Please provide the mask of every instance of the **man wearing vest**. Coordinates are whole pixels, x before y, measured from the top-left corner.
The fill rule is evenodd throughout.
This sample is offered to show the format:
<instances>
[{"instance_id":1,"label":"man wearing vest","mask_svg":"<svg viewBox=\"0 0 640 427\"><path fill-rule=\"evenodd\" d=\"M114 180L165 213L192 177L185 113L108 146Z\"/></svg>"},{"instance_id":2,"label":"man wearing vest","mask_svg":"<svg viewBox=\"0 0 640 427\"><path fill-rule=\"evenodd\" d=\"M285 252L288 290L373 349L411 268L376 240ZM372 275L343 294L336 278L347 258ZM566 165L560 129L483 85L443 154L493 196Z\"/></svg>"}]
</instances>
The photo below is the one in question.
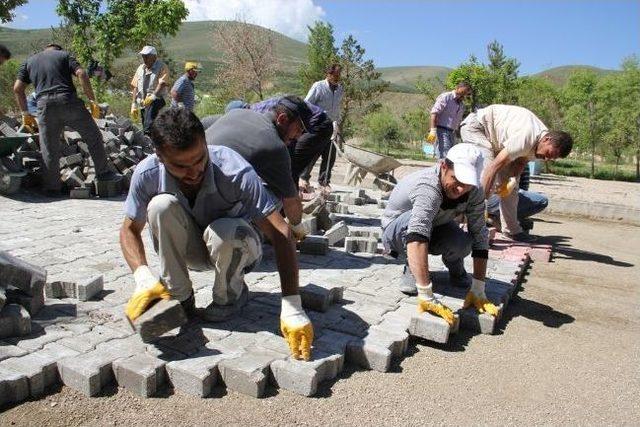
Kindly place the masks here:
<instances>
[{"instance_id":1,"label":"man wearing vest","mask_svg":"<svg viewBox=\"0 0 640 427\"><path fill-rule=\"evenodd\" d=\"M162 61L157 59L157 52L155 48L151 46L144 46L140 52L143 62L137 69L131 82L132 92L131 117L135 120L141 117L144 133L149 136L152 123L160 111L166 104L164 98L167 94L169 81L169 70L167 65Z\"/></svg>"}]
</instances>

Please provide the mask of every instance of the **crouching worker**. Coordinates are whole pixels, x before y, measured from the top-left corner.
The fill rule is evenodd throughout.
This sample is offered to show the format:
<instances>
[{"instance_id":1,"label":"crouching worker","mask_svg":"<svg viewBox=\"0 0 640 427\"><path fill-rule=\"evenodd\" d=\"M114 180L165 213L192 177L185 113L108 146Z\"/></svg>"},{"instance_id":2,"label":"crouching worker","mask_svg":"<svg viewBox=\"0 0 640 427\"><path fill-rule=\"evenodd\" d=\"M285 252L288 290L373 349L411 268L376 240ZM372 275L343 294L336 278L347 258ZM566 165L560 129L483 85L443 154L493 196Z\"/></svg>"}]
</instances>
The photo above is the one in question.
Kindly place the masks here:
<instances>
[{"instance_id":1,"label":"crouching worker","mask_svg":"<svg viewBox=\"0 0 640 427\"><path fill-rule=\"evenodd\" d=\"M451 324L454 320L453 311L434 296L429 273L428 254L441 255L444 263L448 269L451 285L470 288L464 303L465 307L473 306L480 312L497 315L497 309L485 296L485 280L489 243L484 214L485 208L484 193L479 183L483 162L479 149L472 145L463 143L453 146L448 152L445 159L440 160L435 166L420 170L402 179L393 190L382 218L384 248L393 255L406 255L407 263L399 289L406 294L418 295L418 312L429 312L441 317ZM469 280L463 261L470 252L473 258L473 277ZM468 233L461 229L453 218L463 213L467 218Z\"/></svg>"},{"instance_id":2,"label":"crouching worker","mask_svg":"<svg viewBox=\"0 0 640 427\"><path fill-rule=\"evenodd\" d=\"M249 293L243 276L259 263L262 253L259 230L273 242L282 289L281 330L295 358L309 359L313 337L312 324L302 308L298 287L299 276L295 246L289 227L276 208L277 204L249 163L233 150L220 146L207 146L203 126L193 113L185 109L170 109L158 115L151 128L151 137L157 152L141 162L136 168L124 207L126 217L120 231L120 241L124 257L132 270L136 287L126 307L126 314L131 321L143 314L153 301L160 299L178 299L189 315L195 313L193 286L189 276L189 270L214 270L212 297L213 302L201 312L209 321L223 320L238 312L247 300ZM147 222L154 246L160 260L159 275L149 269L141 234Z\"/></svg>"}]
</instances>

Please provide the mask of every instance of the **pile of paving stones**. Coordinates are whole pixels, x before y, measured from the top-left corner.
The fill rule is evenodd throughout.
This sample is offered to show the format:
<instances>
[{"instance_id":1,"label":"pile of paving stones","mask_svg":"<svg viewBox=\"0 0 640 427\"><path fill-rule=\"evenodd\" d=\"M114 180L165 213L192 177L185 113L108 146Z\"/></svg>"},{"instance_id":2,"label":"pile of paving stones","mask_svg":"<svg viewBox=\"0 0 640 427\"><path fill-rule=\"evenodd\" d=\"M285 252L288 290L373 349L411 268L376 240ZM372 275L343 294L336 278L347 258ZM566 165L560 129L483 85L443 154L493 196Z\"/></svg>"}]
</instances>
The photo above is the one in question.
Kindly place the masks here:
<instances>
[{"instance_id":1,"label":"pile of paving stones","mask_svg":"<svg viewBox=\"0 0 640 427\"><path fill-rule=\"evenodd\" d=\"M456 312L456 322L451 326L438 316L417 313L416 298L407 296L396 290L405 264L382 254L379 221L381 210L376 204L349 205L350 214L333 214L334 225L321 234L313 217L304 221L313 237L328 243L323 254L300 252L299 259L302 303L313 322L315 332L312 360L307 362L292 359L288 348L279 331L280 283L273 248L265 245L262 263L245 277L250 291L249 302L236 316L224 322L210 322L200 318L186 319L177 313L175 301L159 302L137 326L137 334L123 318L123 310L132 288L119 282L121 273L113 274L114 282L104 283L105 292L90 301L71 300L65 286L48 291L62 299L47 298L42 309L31 319L39 332L0 340L0 406L43 395L47 387L60 382L88 396L100 395L104 387L113 383L141 396L152 396L167 385L175 391L203 397L212 395L217 387L257 397L263 397L270 386L306 396L316 395L320 383L335 382L346 365L385 372L406 355L411 337L446 345L453 334L462 329L491 335L504 326L502 314L519 289L532 260L548 261L552 249L547 246L534 247L508 242L495 233L488 264L487 296L500 308L497 318L461 307L467 290L449 285L448 275L440 257L428 257L435 292ZM196 307L206 307L211 301L211 272L192 272ZM376 248L358 244L351 252L339 242L364 238ZM145 329L144 322L162 326L161 330ZM468 256L464 263L470 272L473 260ZM354 193L350 191L335 194L344 197Z\"/></svg>"},{"instance_id":2,"label":"pile of paving stones","mask_svg":"<svg viewBox=\"0 0 640 427\"><path fill-rule=\"evenodd\" d=\"M86 143L77 131L67 128L61 136L60 149L62 155L60 159L60 172L62 181L69 191L71 198L112 197L118 195L127 188L136 165L148 155L153 153L151 142L129 119L108 115L104 118L95 120L101 132L108 161L112 169L124 175L124 182L96 182L94 165ZM37 137L29 138L11 157L17 167L21 168L27 172L26 185L30 183L37 184L38 180L41 161ZM14 118L3 116L0 119L0 134L6 136L16 136L21 124Z\"/></svg>"}]
</instances>

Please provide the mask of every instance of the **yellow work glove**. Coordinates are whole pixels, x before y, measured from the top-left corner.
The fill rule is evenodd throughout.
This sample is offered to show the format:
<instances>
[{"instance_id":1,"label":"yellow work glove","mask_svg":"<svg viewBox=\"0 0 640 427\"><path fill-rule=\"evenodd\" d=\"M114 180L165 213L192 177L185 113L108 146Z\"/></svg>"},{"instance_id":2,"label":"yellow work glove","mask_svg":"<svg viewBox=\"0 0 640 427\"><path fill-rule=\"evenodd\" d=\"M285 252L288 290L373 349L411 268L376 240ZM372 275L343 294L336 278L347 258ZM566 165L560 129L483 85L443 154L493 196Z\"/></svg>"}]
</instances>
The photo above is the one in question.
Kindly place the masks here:
<instances>
[{"instance_id":1,"label":"yellow work glove","mask_svg":"<svg viewBox=\"0 0 640 427\"><path fill-rule=\"evenodd\" d=\"M516 178L512 177L508 180L509 181L503 183L497 188L496 193L500 198L506 198L515 188L517 184Z\"/></svg>"},{"instance_id":2,"label":"yellow work glove","mask_svg":"<svg viewBox=\"0 0 640 427\"><path fill-rule=\"evenodd\" d=\"M147 310L151 303L159 299L170 300L170 294L161 282L146 265L142 265L134 271L134 279L136 283L136 288L133 294L129 300L125 309L125 313L132 323Z\"/></svg>"},{"instance_id":3,"label":"yellow work glove","mask_svg":"<svg viewBox=\"0 0 640 427\"><path fill-rule=\"evenodd\" d=\"M436 132L436 128L431 128L429 133L426 137L427 142L432 143L436 142L437 137Z\"/></svg>"},{"instance_id":4,"label":"yellow work glove","mask_svg":"<svg viewBox=\"0 0 640 427\"><path fill-rule=\"evenodd\" d=\"M300 224L295 225L290 223L290 227L296 241L300 241L304 240L308 233L304 227Z\"/></svg>"},{"instance_id":5,"label":"yellow work glove","mask_svg":"<svg viewBox=\"0 0 640 427\"><path fill-rule=\"evenodd\" d=\"M496 317L499 312L498 308L487 299L485 292L485 281L472 278L472 284L470 289L465 298L463 305L464 308L475 307L479 313L486 313Z\"/></svg>"},{"instance_id":6,"label":"yellow work glove","mask_svg":"<svg viewBox=\"0 0 640 427\"><path fill-rule=\"evenodd\" d=\"M138 121L140 117L140 111L136 103L134 101L131 105L130 116L133 121Z\"/></svg>"},{"instance_id":7,"label":"yellow work glove","mask_svg":"<svg viewBox=\"0 0 640 427\"><path fill-rule=\"evenodd\" d=\"M432 291L432 284L425 285L416 285L418 292L418 312L421 313L428 312L444 319L449 325L453 325L455 318L452 310L445 305L436 298L435 297Z\"/></svg>"},{"instance_id":8,"label":"yellow work glove","mask_svg":"<svg viewBox=\"0 0 640 427\"><path fill-rule=\"evenodd\" d=\"M94 119L99 119L101 116L101 110L98 104L94 101L90 101L90 105L89 107L91 114Z\"/></svg>"},{"instance_id":9,"label":"yellow work glove","mask_svg":"<svg viewBox=\"0 0 640 427\"><path fill-rule=\"evenodd\" d=\"M35 132L34 131L37 127L37 122L34 116L27 112L22 112L22 126L27 132L31 133Z\"/></svg>"},{"instance_id":10,"label":"yellow work glove","mask_svg":"<svg viewBox=\"0 0 640 427\"><path fill-rule=\"evenodd\" d=\"M150 106L157 98L158 97L154 94L149 94L143 101L143 105L146 107Z\"/></svg>"},{"instance_id":11,"label":"yellow work glove","mask_svg":"<svg viewBox=\"0 0 640 427\"><path fill-rule=\"evenodd\" d=\"M280 320L280 326L283 337L288 344L292 354L295 359L300 359L309 360L311 356L311 347L314 336L313 325L302 308L301 298L300 295L292 295L282 297L282 304Z\"/></svg>"}]
</instances>

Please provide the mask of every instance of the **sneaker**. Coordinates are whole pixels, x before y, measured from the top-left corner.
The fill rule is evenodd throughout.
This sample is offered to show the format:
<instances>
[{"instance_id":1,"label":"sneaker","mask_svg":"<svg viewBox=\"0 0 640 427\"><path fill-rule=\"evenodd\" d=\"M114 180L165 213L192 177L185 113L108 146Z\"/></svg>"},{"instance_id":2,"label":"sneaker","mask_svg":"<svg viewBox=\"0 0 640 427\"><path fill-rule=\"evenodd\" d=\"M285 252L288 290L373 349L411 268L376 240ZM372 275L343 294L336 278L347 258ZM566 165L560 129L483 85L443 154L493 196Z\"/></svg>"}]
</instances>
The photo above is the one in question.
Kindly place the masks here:
<instances>
[{"instance_id":1,"label":"sneaker","mask_svg":"<svg viewBox=\"0 0 640 427\"><path fill-rule=\"evenodd\" d=\"M226 305L218 304L214 302L210 303L207 307L196 309L198 316L204 320L212 322L221 322L229 319L239 313L246 304L248 300L248 289L245 283L242 293L234 303Z\"/></svg>"},{"instance_id":2,"label":"sneaker","mask_svg":"<svg viewBox=\"0 0 640 427\"><path fill-rule=\"evenodd\" d=\"M411 272L409 267L405 264L402 277L398 285L399 291L407 295L412 296L417 295L417 290L415 278Z\"/></svg>"},{"instance_id":3,"label":"sneaker","mask_svg":"<svg viewBox=\"0 0 640 427\"><path fill-rule=\"evenodd\" d=\"M96 176L96 180L99 181L119 181L123 179L123 175L116 173L112 171L108 171L101 174L97 175Z\"/></svg>"}]
</instances>

